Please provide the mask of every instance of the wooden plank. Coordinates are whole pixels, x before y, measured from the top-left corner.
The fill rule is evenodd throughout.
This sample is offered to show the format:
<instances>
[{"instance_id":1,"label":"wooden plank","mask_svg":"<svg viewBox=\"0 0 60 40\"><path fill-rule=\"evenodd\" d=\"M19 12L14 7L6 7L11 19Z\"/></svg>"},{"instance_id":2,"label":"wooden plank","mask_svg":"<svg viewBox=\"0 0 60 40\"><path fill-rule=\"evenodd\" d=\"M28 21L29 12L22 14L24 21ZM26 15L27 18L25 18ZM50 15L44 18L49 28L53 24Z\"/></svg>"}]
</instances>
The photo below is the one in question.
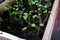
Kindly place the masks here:
<instances>
[{"instance_id":1,"label":"wooden plank","mask_svg":"<svg viewBox=\"0 0 60 40\"><path fill-rule=\"evenodd\" d=\"M11 4L15 3L16 0L6 0L0 4L0 16L2 14L4 10L3 9L4 7L8 5L13 5Z\"/></svg>"},{"instance_id":2,"label":"wooden plank","mask_svg":"<svg viewBox=\"0 0 60 40\"><path fill-rule=\"evenodd\" d=\"M0 36L0 40L10 40L10 39L3 37Z\"/></svg>"},{"instance_id":3,"label":"wooden plank","mask_svg":"<svg viewBox=\"0 0 60 40\"><path fill-rule=\"evenodd\" d=\"M14 40L25 40L27 39L23 39L13 35L2 31L0 31L0 38L3 39Z\"/></svg>"},{"instance_id":4,"label":"wooden plank","mask_svg":"<svg viewBox=\"0 0 60 40\"><path fill-rule=\"evenodd\" d=\"M52 33L54 26L55 21L57 14L57 10L59 2L59 0L55 0L54 3L50 16L46 27L45 32L43 36L42 40L51 40Z\"/></svg>"}]
</instances>

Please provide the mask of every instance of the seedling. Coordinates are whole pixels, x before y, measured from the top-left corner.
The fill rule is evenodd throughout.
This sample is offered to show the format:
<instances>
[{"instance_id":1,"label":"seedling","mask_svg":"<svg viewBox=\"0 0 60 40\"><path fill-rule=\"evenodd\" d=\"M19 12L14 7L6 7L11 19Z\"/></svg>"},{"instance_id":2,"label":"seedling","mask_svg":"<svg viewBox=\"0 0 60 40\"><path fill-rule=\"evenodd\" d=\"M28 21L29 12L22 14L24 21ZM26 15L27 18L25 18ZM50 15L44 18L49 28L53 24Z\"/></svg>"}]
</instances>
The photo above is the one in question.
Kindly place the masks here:
<instances>
[{"instance_id":1,"label":"seedling","mask_svg":"<svg viewBox=\"0 0 60 40\"><path fill-rule=\"evenodd\" d=\"M20 30L24 32L27 31L27 29L31 27L31 28L34 28L37 29L38 34L37 34L37 39L40 32L41 31L41 27L44 27L45 26L44 24L45 24L47 18L47 15L49 15L50 12L50 10L47 9L49 8L50 4L49 2L47 4L42 4L41 2L39 2L39 0L28 0L27 3L25 2L24 4L22 0L20 0L20 2L18 0L16 0L16 3L13 6L6 6L6 7L4 7L4 10L7 10L9 13L10 14L10 19L16 21L15 19L18 19L18 21L20 24L19 26L21 26L23 28ZM44 16L45 18L42 17ZM47 6L47 5L49 5ZM43 19L45 19L43 20ZM41 0L40 1L41 1ZM48 4L49 3L49 4ZM21 25L22 25L22 26ZM23 27L24 26L24 27Z\"/></svg>"}]
</instances>

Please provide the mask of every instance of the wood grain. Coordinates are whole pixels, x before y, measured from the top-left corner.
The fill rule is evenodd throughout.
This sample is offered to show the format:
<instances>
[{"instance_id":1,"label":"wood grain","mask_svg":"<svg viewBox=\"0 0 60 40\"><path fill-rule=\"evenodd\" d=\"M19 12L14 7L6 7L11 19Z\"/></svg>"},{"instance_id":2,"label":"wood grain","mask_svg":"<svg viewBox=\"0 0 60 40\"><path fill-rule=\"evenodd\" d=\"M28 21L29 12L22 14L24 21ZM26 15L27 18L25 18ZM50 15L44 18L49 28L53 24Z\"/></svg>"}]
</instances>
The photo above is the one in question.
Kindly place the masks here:
<instances>
[{"instance_id":1,"label":"wood grain","mask_svg":"<svg viewBox=\"0 0 60 40\"><path fill-rule=\"evenodd\" d=\"M49 19L46 27L44 35L42 39L43 40L51 40L51 38L54 26L55 20L57 16L57 11L58 5L60 0L55 0L53 6Z\"/></svg>"},{"instance_id":2,"label":"wood grain","mask_svg":"<svg viewBox=\"0 0 60 40\"><path fill-rule=\"evenodd\" d=\"M15 3L16 0L6 0L0 4L0 16L2 14L4 10L3 9L4 7L8 5L13 5L11 4Z\"/></svg>"}]
</instances>

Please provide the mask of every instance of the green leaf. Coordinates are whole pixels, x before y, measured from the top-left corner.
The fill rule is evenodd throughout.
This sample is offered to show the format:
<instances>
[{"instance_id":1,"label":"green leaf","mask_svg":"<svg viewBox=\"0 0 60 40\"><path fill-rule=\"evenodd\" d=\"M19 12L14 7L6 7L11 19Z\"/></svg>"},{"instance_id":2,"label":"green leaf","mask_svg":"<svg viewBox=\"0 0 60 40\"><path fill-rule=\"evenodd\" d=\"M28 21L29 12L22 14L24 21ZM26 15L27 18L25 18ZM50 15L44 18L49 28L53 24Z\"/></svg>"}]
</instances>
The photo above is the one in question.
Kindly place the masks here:
<instances>
[{"instance_id":1,"label":"green leaf","mask_svg":"<svg viewBox=\"0 0 60 40\"><path fill-rule=\"evenodd\" d=\"M40 26L44 26L44 24L42 23L40 23Z\"/></svg>"},{"instance_id":2,"label":"green leaf","mask_svg":"<svg viewBox=\"0 0 60 40\"><path fill-rule=\"evenodd\" d=\"M14 6L13 9L14 10L15 10Z\"/></svg>"},{"instance_id":3,"label":"green leaf","mask_svg":"<svg viewBox=\"0 0 60 40\"><path fill-rule=\"evenodd\" d=\"M22 7L23 7L23 5L19 6Z\"/></svg>"},{"instance_id":4,"label":"green leaf","mask_svg":"<svg viewBox=\"0 0 60 40\"><path fill-rule=\"evenodd\" d=\"M37 12L37 10L34 11Z\"/></svg>"},{"instance_id":5,"label":"green leaf","mask_svg":"<svg viewBox=\"0 0 60 40\"><path fill-rule=\"evenodd\" d=\"M0 22L3 21L3 20L0 16Z\"/></svg>"},{"instance_id":6,"label":"green leaf","mask_svg":"<svg viewBox=\"0 0 60 40\"><path fill-rule=\"evenodd\" d=\"M39 6L39 3L36 3L37 6Z\"/></svg>"},{"instance_id":7,"label":"green leaf","mask_svg":"<svg viewBox=\"0 0 60 40\"><path fill-rule=\"evenodd\" d=\"M25 27L21 30L24 31L28 28L26 27Z\"/></svg>"},{"instance_id":8,"label":"green leaf","mask_svg":"<svg viewBox=\"0 0 60 40\"><path fill-rule=\"evenodd\" d=\"M5 6L4 8L3 6L4 11L9 10L9 8Z\"/></svg>"},{"instance_id":9,"label":"green leaf","mask_svg":"<svg viewBox=\"0 0 60 40\"><path fill-rule=\"evenodd\" d=\"M50 13L51 13L51 11L47 12Z\"/></svg>"},{"instance_id":10,"label":"green leaf","mask_svg":"<svg viewBox=\"0 0 60 40\"><path fill-rule=\"evenodd\" d=\"M7 25L8 29L12 29L10 28L12 27L8 26Z\"/></svg>"},{"instance_id":11,"label":"green leaf","mask_svg":"<svg viewBox=\"0 0 60 40\"><path fill-rule=\"evenodd\" d=\"M34 0L33 2L32 0L32 4L35 4Z\"/></svg>"},{"instance_id":12,"label":"green leaf","mask_svg":"<svg viewBox=\"0 0 60 40\"><path fill-rule=\"evenodd\" d=\"M22 16L24 17L22 18L26 20L28 17L29 16Z\"/></svg>"},{"instance_id":13,"label":"green leaf","mask_svg":"<svg viewBox=\"0 0 60 40\"><path fill-rule=\"evenodd\" d=\"M14 10L11 14L10 12L10 15L14 15L15 13L15 12Z\"/></svg>"},{"instance_id":14,"label":"green leaf","mask_svg":"<svg viewBox=\"0 0 60 40\"><path fill-rule=\"evenodd\" d=\"M42 14L39 13L38 15L40 16Z\"/></svg>"},{"instance_id":15,"label":"green leaf","mask_svg":"<svg viewBox=\"0 0 60 40\"><path fill-rule=\"evenodd\" d=\"M20 15L24 14L23 13L22 9L21 12L20 10L18 14Z\"/></svg>"},{"instance_id":16,"label":"green leaf","mask_svg":"<svg viewBox=\"0 0 60 40\"><path fill-rule=\"evenodd\" d=\"M20 8L16 8L16 11L20 10L18 9Z\"/></svg>"},{"instance_id":17,"label":"green leaf","mask_svg":"<svg viewBox=\"0 0 60 40\"><path fill-rule=\"evenodd\" d=\"M38 11L42 10L40 9L42 8L38 8Z\"/></svg>"},{"instance_id":18,"label":"green leaf","mask_svg":"<svg viewBox=\"0 0 60 40\"><path fill-rule=\"evenodd\" d=\"M36 27L36 24L32 23L34 24L31 24L32 27Z\"/></svg>"},{"instance_id":19,"label":"green leaf","mask_svg":"<svg viewBox=\"0 0 60 40\"><path fill-rule=\"evenodd\" d=\"M38 0L35 0L36 3L38 3Z\"/></svg>"},{"instance_id":20,"label":"green leaf","mask_svg":"<svg viewBox=\"0 0 60 40\"><path fill-rule=\"evenodd\" d=\"M30 11L31 14L33 11Z\"/></svg>"},{"instance_id":21,"label":"green leaf","mask_svg":"<svg viewBox=\"0 0 60 40\"><path fill-rule=\"evenodd\" d=\"M27 16L28 14L29 13L25 13L23 14Z\"/></svg>"},{"instance_id":22,"label":"green leaf","mask_svg":"<svg viewBox=\"0 0 60 40\"><path fill-rule=\"evenodd\" d=\"M42 13L47 13L48 10L46 10Z\"/></svg>"},{"instance_id":23,"label":"green leaf","mask_svg":"<svg viewBox=\"0 0 60 40\"><path fill-rule=\"evenodd\" d=\"M24 12L25 9L26 8L22 8Z\"/></svg>"},{"instance_id":24,"label":"green leaf","mask_svg":"<svg viewBox=\"0 0 60 40\"><path fill-rule=\"evenodd\" d=\"M19 5L14 5L14 7L19 7Z\"/></svg>"},{"instance_id":25,"label":"green leaf","mask_svg":"<svg viewBox=\"0 0 60 40\"><path fill-rule=\"evenodd\" d=\"M45 5L44 8L48 8L48 5Z\"/></svg>"},{"instance_id":26,"label":"green leaf","mask_svg":"<svg viewBox=\"0 0 60 40\"><path fill-rule=\"evenodd\" d=\"M17 12L13 13L16 15L19 13Z\"/></svg>"},{"instance_id":27,"label":"green leaf","mask_svg":"<svg viewBox=\"0 0 60 40\"><path fill-rule=\"evenodd\" d=\"M34 18L39 17L37 15L33 15L35 16L31 16Z\"/></svg>"}]
</instances>

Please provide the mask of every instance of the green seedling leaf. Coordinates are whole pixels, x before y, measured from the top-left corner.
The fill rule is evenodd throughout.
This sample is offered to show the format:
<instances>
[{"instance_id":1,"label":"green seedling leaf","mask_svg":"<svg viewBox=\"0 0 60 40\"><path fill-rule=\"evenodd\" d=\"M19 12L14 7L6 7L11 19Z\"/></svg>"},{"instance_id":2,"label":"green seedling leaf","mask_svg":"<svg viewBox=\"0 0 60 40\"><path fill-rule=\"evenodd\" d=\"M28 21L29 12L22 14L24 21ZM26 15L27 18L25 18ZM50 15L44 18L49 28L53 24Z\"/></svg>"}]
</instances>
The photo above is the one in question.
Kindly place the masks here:
<instances>
[{"instance_id":1,"label":"green seedling leaf","mask_svg":"<svg viewBox=\"0 0 60 40\"><path fill-rule=\"evenodd\" d=\"M16 8L16 11L20 10L18 9L20 8Z\"/></svg>"},{"instance_id":2,"label":"green seedling leaf","mask_svg":"<svg viewBox=\"0 0 60 40\"><path fill-rule=\"evenodd\" d=\"M0 16L0 22L3 21L3 20Z\"/></svg>"},{"instance_id":3,"label":"green seedling leaf","mask_svg":"<svg viewBox=\"0 0 60 40\"><path fill-rule=\"evenodd\" d=\"M50 0L44 0L48 2Z\"/></svg>"},{"instance_id":4,"label":"green seedling leaf","mask_svg":"<svg viewBox=\"0 0 60 40\"><path fill-rule=\"evenodd\" d=\"M35 0L36 3L38 3L38 0Z\"/></svg>"},{"instance_id":5,"label":"green seedling leaf","mask_svg":"<svg viewBox=\"0 0 60 40\"><path fill-rule=\"evenodd\" d=\"M51 13L51 11L48 12Z\"/></svg>"},{"instance_id":6,"label":"green seedling leaf","mask_svg":"<svg viewBox=\"0 0 60 40\"><path fill-rule=\"evenodd\" d=\"M33 2L32 0L32 4L35 4L34 0Z\"/></svg>"},{"instance_id":7,"label":"green seedling leaf","mask_svg":"<svg viewBox=\"0 0 60 40\"><path fill-rule=\"evenodd\" d=\"M42 13L47 13L48 10L46 10Z\"/></svg>"},{"instance_id":8,"label":"green seedling leaf","mask_svg":"<svg viewBox=\"0 0 60 40\"><path fill-rule=\"evenodd\" d=\"M44 8L48 8L48 5L45 5Z\"/></svg>"},{"instance_id":9,"label":"green seedling leaf","mask_svg":"<svg viewBox=\"0 0 60 40\"><path fill-rule=\"evenodd\" d=\"M15 12L14 10L11 14L10 12L10 15L14 15L15 13Z\"/></svg>"},{"instance_id":10,"label":"green seedling leaf","mask_svg":"<svg viewBox=\"0 0 60 40\"><path fill-rule=\"evenodd\" d=\"M12 29L10 28L12 27L8 26L7 25L8 29Z\"/></svg>"},{"instance_id":11,"label":"green seedling leaf","mask_svg":"<svg viewBox=\"0 0 60 40\"><path fill-rule=\"evenodd\" d=\"M32 27L36 27L36 24L32 23L34 24L31 24Z\"/></svg>"},{"instance_id":12,"label":"green seedling leaf","mask_svg":"<svg viewBox=\"0 0 60 40\"><path fill-rule=\"evenodd\" d=\"M24 13L24 15L28 16L28 13Z\"/></svg>"},{"instance_id":13,"label":"green seedling leaf","mask_svg":"<svg viewBox=\"0 0 60 40\"><path fill-rule=\"evenodd\" d=\"M40 16L42 14L39 13L38 15Z\"/></svg>"},{"instance_id":14,"label":"green seedling leaf","mask_svg":"<svg viewBox=\"0 0 60 40\"><path fill-rule=\"evenodd\" d=\"M38 11L42 10L40 9L42 8L38 8Z\"/></svg>"},{"instance_id":15,"label":"green seedling leaf","mask_svg":"<svg viewBox=\"0 0 60 40\"><path fill-rule=\"evenodd\" d=\"M16 15L19 13L17 12L13 13Z\"/></svg>"},{"instance_id":16,"label":"green seedling leaf","mask_svg":"<svg viewBox=\"0 0 60 40\"><path fill-rule=\"evenodd\" d=\"M23 31L27 30L27 27L25 27L21 30Z\"/></svg>"},{"instance_id":17,"label":"green seedling leaf","mask_svg":"<svg viewBox=\"0 0 60 40\"><path fill-rule=\"evenodd\" d=\"M37 15L33 15L35 16L31 16L34 18L39 17Z\"/></svg>"},{"instance_id":18,"label":"green seedling leaf","mask_svg":"<svg viewBox=\"0 0 60 40\"><path fill-rule=\"evenodd\" d=\"M39 4L40 3L36 3L37 7Z\"/></svg>"},{"instance_id":19,"label":"green seedling leaf","mask_svg":"<svg viewBox=\"0 0 60 40\"><path fill-rule=\"evenodd\" d=\"M34 11L37 12L37 10Z\"/></svg>"},{"instance_id":20,"label":"green seedling leaf","mask_svg":"<svg viewBox=\"0 0 60 40\"><path fill-rule=\"evenodd\" d=\"M19 7L19 5L14 5L14 7Z\"/></svg>"},{"instance_id":21,"label":"green seedling leaf","mask_svg":"<svg viewBox=\"0 0 60 40\"><path fill-rule=\"evenodd\" d=\"M19 13L17 14L22 15L23 13L23 11L19 11Z\"/></svg>"},{"instance_id":22,"label":"green seedling leaf","mask_svg":"<svg viewBox=\"0 0 60 40\"><path fill-rule=\"evenodd\" d=\"M44 26L44 24L42 23L40 23L40 26Z\"/></svg>"},{"instance_id":23,"label":"green seedling leaf","mask_svg":"<svg viewBox=\"0 0 60 40\"><path fill-rule=\"evenodd\" d=\"M30 11L31 14L33 11Z\"/></svg>"},{"instance_id":24,"label":"green seedling leaf","mask_svg":"<svg viewBox=\"0 0 60 40\"><path fill-rule=\"evenodd\" d=\"M23 16L23 18L25 21L28 17L29 16Z\"/></svg>"},{"instance_id":25,"label":"green seedling leaf","mask_svg":"<svg viewBox=\"0 0 60 40\"><path fill-rule=\"evenodd\" d=\"M22 8L24 12L25 9L26 8Z\"/></svg>"},{"instance_id":26,"label":"green seedling leaf","mask_svg":"<svg viewBox=\"0 0 60 40\"><path fill-rule=\"evenodd\" d=\"M5 10L3 11L9 10L9 8L5 6L3 9Z\"/></svg>"},{"instance_id":27,"label":"green seedling leaf","mask_svg":"<svg viewBox=\"0 0 60 40\"><path fill-rule=\"evenodd\" d=\"M15 10L14 6L13 9L14 10Z\"/></svg>"}]
</instances>

